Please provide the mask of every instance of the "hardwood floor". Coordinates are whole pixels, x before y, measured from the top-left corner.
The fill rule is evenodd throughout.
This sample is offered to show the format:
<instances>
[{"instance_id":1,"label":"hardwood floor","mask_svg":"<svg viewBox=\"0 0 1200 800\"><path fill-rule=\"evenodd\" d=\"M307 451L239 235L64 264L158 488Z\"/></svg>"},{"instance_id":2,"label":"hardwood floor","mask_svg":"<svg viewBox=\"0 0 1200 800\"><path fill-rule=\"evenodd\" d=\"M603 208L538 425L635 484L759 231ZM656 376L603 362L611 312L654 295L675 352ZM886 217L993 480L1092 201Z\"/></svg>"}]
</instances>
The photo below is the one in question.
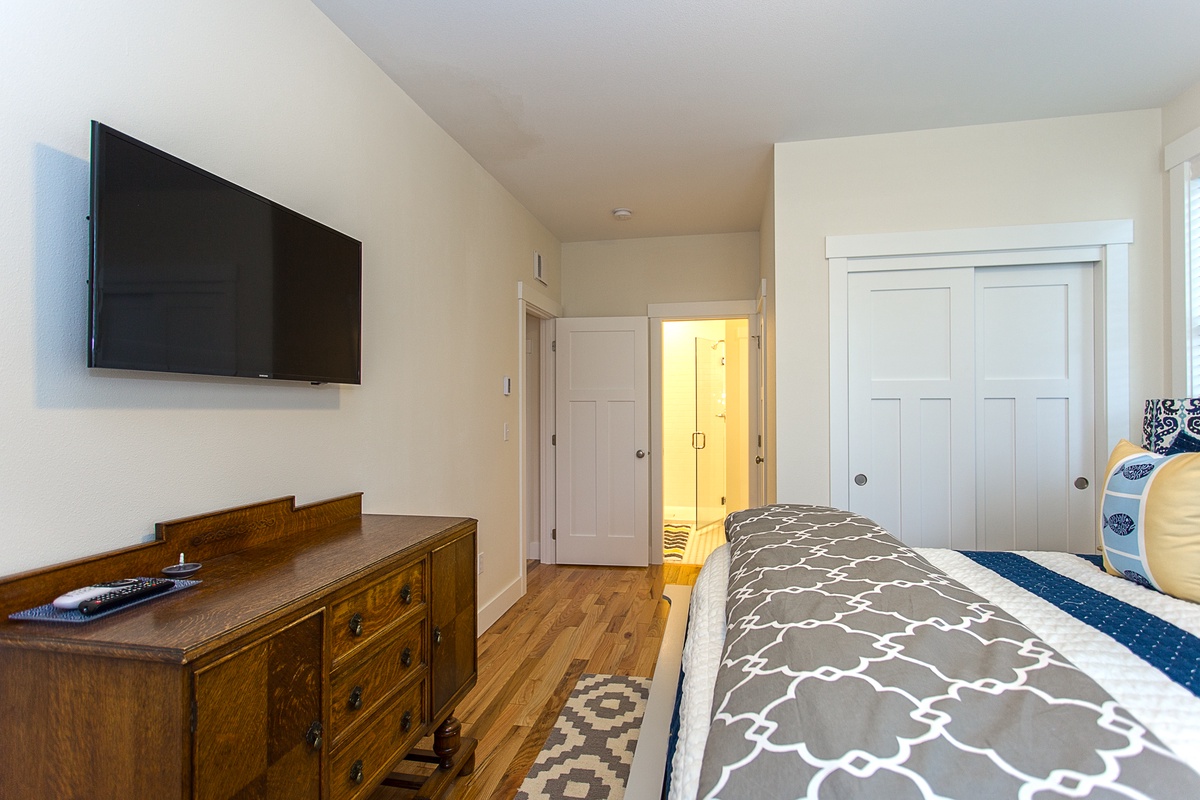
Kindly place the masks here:
<instances>
[{"instance_id":1,"label":"hardwood floor","mask_svg":"<svg viewBox=\"0 0 1200 800\"><path fill-rule=\"evenodd\" d=\"M700 566L675 564L636 568L552 566L530 561L526 595L478 639L478 684L456 711L465 735L477 737L476 768L472 776L459 779L446 797L455 800L513 797L534 761L578 678L585 672L652 677L668 609L661 596L664 584L694 584ZM400 800L412 797L411 791L382 787L371 796L371 800Z\"/></svg>"}]
</instances>

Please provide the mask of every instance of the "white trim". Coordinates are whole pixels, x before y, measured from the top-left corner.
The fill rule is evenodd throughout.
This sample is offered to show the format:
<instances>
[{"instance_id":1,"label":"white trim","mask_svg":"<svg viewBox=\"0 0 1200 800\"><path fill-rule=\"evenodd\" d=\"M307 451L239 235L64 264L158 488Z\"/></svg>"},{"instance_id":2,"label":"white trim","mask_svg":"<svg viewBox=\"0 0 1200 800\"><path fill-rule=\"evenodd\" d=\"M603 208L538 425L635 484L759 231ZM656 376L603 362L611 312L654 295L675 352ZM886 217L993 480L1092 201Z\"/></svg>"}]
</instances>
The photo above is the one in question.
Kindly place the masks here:
<instances>
[{"instance_id":1,"label":"white trim","mask_svg":"<svg viewBox=\"0 0 1200 800\"><path fill-rule=\"evenodd\" d=\"M1164 147L1164 171L1169 171L1183 163L1191 160L1200 154L1200 127L1182 136Z\"/></svg>"},{"instance_id":2,"label":"white trim","mask_svg":"<svg viewBox=\"0 0 1200 800\"><path fill-rule=\"evenodd\" d=\"M541 369L542 385L541 412L541 497L542 505L540 517L541 527L539 534L539 559L546 564L556 564L556 544L553 539L553 531L556 525L556 472L555 449L551 442L556 423L555 404L556 393L555 354L552 348L555 336L555 318L545 318L541 326Z\"/></svg>"},{"instance_id":3,"label":"white trim","mask_svg":"<svg viewBox=\"0 0 1200 800\"><path fill-rule=\"evenodd\" d=\"M482 636L504 613L515 605L525 594L524 581L525 576L523 571L519 579L515 580L489 601L478 608L477 615L477 635Z\"/></svg>"},{"instance_id":4,"label":"white trim","mask_svg":"<svg viewBox=\"0 0 1200 800\"><path fill-rule=\"evenodd\" d=\"M926 231L919 231L826 237L826 257L852 259L876 256L893 256L925 254L966 253L1106 245L1123 243L1128 244L1133 241L1133 220L1107 220L1090 222Z\"/></svg>"},{"instance_id":5,"label":"white trim","mask_svg":"<svg viewBox=\"0 0 1200 800\"><path fill-rule=\"evenodd\" d=\"M740 317L753 315L757 310L757 303L752 300L733 300L729 301L716 301L681 303L647 304L647 317L691 319Z\"/></svg>"},{"instance_id":6,"label":"white trim","mask_svg":"<svg viewBox=\"0 0 1200 800\"><path fill-rule=\"evenodd\" d=\"M517 297L542 312L534 315L544 318L562 316L562 308L561 304L539 291L536 287L530 286L521 281L517 281Z\"/></svg>"},{"instance_id":7,"label":"white trim","mask_svg":"<svg viewBox=\"0 0 1200 800\"><path fill-rule=\"evenodd\" d=\"M664 563L663 463L664 459L662 405L663 383L662 339L662 319L652 317L649 321L650 351L649 357L650 373L650 443L652 458L650 496L651 519L650 523L649 564L656 565Z\"/></svg>"},{"instance_id":8,"label":"white trim","mask_svg":"<svg viewBox=\"0 0 1200 800\"><path fill-rule=\"evenodd\" d=\"M1095 476L1103 475L1108 454L1120 438L1129 438L1129 345L1128 270L1129 246L1133 239L1133 220L1109 220L1092 222L826 237L826 249L829 273L830 353L830 499L833 506L845 507L849 504L848 435L848 315L847 280L850 272L967 266L984 267L1023 264L1083 262L1096 266L1096 380L1095 405L1096 455Z\"/></svg>"},{"instance_id":9,"label":"white trim","mask_svg":"<svg viewBox=\"0 0 1200 800\"><path fill-rule=\"evenodd\" d=\"M664 597L670 607L640 728L638 739L625 788L625 796L631 798L661 798L666 772L671 767L667 763L667 750L670 737L669 732L678 687L691 591L691 586L669 584L664 587Z\"/></svg>"},{"instance_id":10,"label":"white trim","mask_svg":"<svg viewBox=\"0 0 1200 800\"><path fill-rule=\"evenodd\" d=\"M553 475L547 478L547 464L553 473L553 454L548 445L553 429L553 361L549 346L553 328L545 323L561 314L561 305L535 288L517 281L518 331L518 420L516 425L518 444L518 483L519 545L517 549L520 593L517 598L524 595L526 588L527 545L529 534L526 504L528 496L528 460L531 456L526 445L527 390L526 318L531 315L544 321L541 327L541 447L537 457L541 459L541 526L537 551L544 564L547 556L552 559L555 551L549 533L554 524ZM550 487L550 497L546 495L548 482ZM547 420L547 406L549 406L549 424ZM547 360L551 369L547 373Z\"/></svg>"}]
</instances>

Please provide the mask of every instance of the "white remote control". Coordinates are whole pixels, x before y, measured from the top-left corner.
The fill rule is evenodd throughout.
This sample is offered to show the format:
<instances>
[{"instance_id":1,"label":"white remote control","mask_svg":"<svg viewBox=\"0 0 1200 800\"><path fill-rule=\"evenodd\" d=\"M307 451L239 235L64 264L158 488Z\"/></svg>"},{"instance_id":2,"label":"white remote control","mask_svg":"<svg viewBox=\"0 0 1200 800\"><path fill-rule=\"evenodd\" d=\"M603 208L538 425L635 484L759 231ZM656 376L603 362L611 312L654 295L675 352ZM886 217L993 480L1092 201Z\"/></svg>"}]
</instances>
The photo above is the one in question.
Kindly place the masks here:
<instances>
[{"instance_id":1,"label":"white remote control","mask_svg":"<svg viewBox=\"0 0 1200 800\"><path fill-rule=\"evenodd\" d=\"M53 600L54 607L63 610L77 610L82 602L111 592L116 588L132 585L138 582L138 578L128 578L79 588L66 593Z\"/></svg>"}]
</instances>

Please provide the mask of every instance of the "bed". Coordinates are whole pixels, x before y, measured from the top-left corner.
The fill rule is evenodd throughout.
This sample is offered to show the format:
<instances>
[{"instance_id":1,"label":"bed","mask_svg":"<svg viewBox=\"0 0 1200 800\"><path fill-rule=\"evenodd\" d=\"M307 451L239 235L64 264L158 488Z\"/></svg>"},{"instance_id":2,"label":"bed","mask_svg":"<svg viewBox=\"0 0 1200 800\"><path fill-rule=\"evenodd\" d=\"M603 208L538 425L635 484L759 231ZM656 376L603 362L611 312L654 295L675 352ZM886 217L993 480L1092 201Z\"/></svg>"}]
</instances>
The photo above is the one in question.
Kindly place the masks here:
<instances>
[{"instance_id":1,"label":"bed","mask_svg":"<svg viewBox=\"0 0 1200 800\"><path fill-rule=\"evenodd\" d=\"M1196 800L1200 793L1200 606L1106 573L1094 558L1047 552L975 553L908 548L871 521L853 513L820 506L772 505L732 514L726 524L729 541L707 560L691 595L674 750L667 787L668 798L1008 798L1090 797Z\"/></svg>"}]
</instances>

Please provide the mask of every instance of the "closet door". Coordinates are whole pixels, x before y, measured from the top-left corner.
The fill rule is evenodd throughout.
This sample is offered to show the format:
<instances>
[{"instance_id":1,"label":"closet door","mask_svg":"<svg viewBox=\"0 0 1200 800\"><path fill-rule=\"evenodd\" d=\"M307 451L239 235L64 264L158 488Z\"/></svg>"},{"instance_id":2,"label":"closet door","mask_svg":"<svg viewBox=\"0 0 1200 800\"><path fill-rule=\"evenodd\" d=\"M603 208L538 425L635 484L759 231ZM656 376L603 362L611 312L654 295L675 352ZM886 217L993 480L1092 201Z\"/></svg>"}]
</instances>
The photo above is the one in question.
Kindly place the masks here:
<instances>
[{"instance_id":1,"label":"closet door","mask_svg":"<svg viewBox=\"0 0 1200 800\"><path fill-rule=\"evenodd\" d=\"M910 545L994 550L1031 549L1090 553L1095 551L1094 337L1092 268L1082 264L850 273L848 277L848 508L872 518Z\"/></svg>"},{"instance_id":2,"label":"closet door","mask_svg":"<svg viewBox=\"0 0 1200 800\"><path fill-rule=\"evenodd\" d=\"M912 546L971 548L976 546L974 496L974 289L972 268L850 273L848 277L849 458L848 493L850 509L868 516Z\"/></svg>"},{"instance_id":3,"label":"closet door","mask_svg":"<svg viewBox=\"0 0 1200 800\"><path fill-rule=\"evenodd\" d=\"M1094 436L1094 339L1092 270L1083 263L978 269L975 277L977 406L977 475L976 508L981 547L992 550L1029 549L1091 553L1095 551Z\"/></svg>"}]
</instances>

